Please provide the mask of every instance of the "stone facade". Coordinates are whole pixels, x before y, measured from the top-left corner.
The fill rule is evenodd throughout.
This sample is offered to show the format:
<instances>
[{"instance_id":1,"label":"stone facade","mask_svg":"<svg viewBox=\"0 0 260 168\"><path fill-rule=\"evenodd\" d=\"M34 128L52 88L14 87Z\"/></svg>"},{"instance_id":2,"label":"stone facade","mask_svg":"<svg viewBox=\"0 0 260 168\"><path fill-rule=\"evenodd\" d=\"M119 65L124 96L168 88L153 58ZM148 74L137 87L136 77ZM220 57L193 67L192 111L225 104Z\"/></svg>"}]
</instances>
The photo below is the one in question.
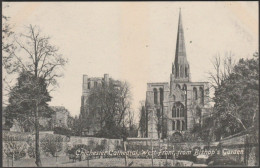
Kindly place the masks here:
<instances>
[{"instance_id":1,"label":"stone facade","mask_svg":"<svg viewBox=\"0 0 260 168\"><path fill-rule=\"evenodd\" d=\"M202 124L204 117L208 115L210 106L209 101L209 87L208 82L192 82L190 79L190 67L187 59L185 46L184 33L182 23L181 11L179 17L178 29L176 46L175 59L174 63L172 65L172 71L170 75L170 83L166 82L158 83L147 83L146 99L146 103L145 107L148 112L149 116L148 121L148 127L147 129L149 138L165 138L171 136L177 132L182 134L186 131L189 131L193 128L194 124ZM158 123L161 123L160 126L159 128Z\"/></svg>"},{"instance_id":2,"label":"stone facade","mask_svg":"<svg viewBox=\"0 0 260 168\"><path fill-rule=\"evenodd\" d=\"M93 77L89 78L88 75L83 75L82 93L81 100L80 118L87 122L88 127L86 128L84 128L83 134L86 135L93 135L99 131L100 130L95 114L92 114L88 109L87 102L88 104L88 97L90 92L92 88L94 88L98 86L102 86L105 84L109 84L110 79L108 74L104 74L104 77Z\"/></svg>"},{"instance_id":3,"label":"stone facade","mask_svg":"<svg viewBox=\"0 0 260 168\"><path fill-rule=\"evenodd\" d=\"M53 128L56 127L63 127L68 128L68 122L69 112L65 107L61 106L52 106L53 107L51 107L53 111L54 109L54 114L52 116L52 122Z\"/></svg>"}]
</instances>

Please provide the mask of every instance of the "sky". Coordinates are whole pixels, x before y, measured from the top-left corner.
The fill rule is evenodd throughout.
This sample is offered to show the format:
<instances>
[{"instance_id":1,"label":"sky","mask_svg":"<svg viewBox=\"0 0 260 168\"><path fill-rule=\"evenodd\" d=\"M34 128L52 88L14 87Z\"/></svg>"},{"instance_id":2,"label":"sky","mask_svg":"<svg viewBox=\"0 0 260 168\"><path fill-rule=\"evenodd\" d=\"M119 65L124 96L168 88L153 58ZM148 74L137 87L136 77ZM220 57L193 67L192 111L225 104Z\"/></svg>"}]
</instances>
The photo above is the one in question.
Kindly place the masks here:
<instances>
[{"instance_id":1,"label":"sky","mask_svg":"<svg viewBox=\"0 0 260 168\"><path fill-rule=\"evenodd\" d=\"M56 106L63 106L68 109L73 116L79 115L80 111L82 88L82 82L83 74L93 77L102 77L106 72L112 78L129 82L132 92L132 107L135 112L136 120L138 116L139 101L145 100L147 82L170 82L171 65L174 61L178 22L179 7L181 8L187 56L190 65L191 77L192 81L208 81L207 76L207 72L212 71L212 65L211 60L218 52L222 57L228 52L232 52L236 60L243 58L250 58L254 52L258 51L258 32L259 28L258 17L258 2L225 2L5 2L2 6L9 5L7 8L3 8L3 14L10 17L9 23L12 25L14 33L24 32L26 26L31 24L39 26L44 34L51 36L51 43L59 47L59 53L70 61L65 68L63 78L58 79L59 87L55 91L51 93L52 101L48 104Z\"/></svg>"}]
</instances>

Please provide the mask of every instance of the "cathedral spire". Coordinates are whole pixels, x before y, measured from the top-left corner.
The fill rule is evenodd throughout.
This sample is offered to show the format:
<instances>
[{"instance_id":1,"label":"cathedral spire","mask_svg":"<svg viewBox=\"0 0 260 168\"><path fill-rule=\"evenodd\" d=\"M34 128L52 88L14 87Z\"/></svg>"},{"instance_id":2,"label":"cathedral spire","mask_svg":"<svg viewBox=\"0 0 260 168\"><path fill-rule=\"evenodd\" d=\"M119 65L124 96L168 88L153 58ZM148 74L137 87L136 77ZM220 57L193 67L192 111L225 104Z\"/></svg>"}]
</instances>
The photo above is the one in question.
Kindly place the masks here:
<instances>
[{"instance_id":1,"label":"cathedral spire","mask_svg":"<svg viewBox=\"0 0 260 168\"><path fill-rule=\"evenodd\" d=\"M186 50L185 45L184 34L182 22L181 8L180 7L179 14L178 30L177 36L176 49L175 58L175 62L177 61L178 63L178 58L182 56L186 57Z\"/></svg>"},{"instance_id":2,"label":"cathedral spire","mask_svg":"<svg viewBox=\"0 0 260 168\"><path fill-rule=\"evenodd\" d=\"M189 65L186 56L186 50L185 45L184 32L183 28L182 19L181 9L180 7L179 14L178 29L177 36L176 47L175 58L174 63L172 69L172 74L174 74L175 78L188 79L189 81Z\"/></svg>"}]
</instances>

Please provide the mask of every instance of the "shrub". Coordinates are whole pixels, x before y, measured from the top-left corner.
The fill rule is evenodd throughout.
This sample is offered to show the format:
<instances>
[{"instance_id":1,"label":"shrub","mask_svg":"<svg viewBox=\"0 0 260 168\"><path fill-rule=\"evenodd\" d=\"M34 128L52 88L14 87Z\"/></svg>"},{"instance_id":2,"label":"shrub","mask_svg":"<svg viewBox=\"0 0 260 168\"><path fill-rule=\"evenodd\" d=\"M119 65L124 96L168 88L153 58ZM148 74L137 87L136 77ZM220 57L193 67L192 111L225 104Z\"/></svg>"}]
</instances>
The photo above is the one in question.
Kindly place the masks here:
<instances>
[{"instance_id":1,"label":"shrub","mask_svg":"<svg viewBox=\"0 0 260 168\"><path fill-rule=\"evenodd\" d=\"M95 141L91 139L91 140L88 141L88 145L90 149L95 149L96 145Z\"/></svg>"},{"instance_id":2,"label":"shrub","mask_svg":"<svg viewBox=\"0 0 260 168\"><path fill-rule=\"evenodd\" d=\"M44 138L41 140L41 144L42 150L47 154L51 154L53 157L57 156L58 152L60 152L62 150L62 146L63 138L61 136L57 136L48 134L46 134Z\"/></svg>"},{"instance_id":3,"label":"shrub","mask_svg":"<svg viewBox=\"0 0 260 168\"><path fill-rule=\"evenodd\" d=\"M26 142L27 142L28 146L27 153L30 158L35 158L36 155L35 150L35 142L33 138L29 137Z\"/></svg>"},{"instance_id":4,"label":"shrub","mask_svg":"<svg viewBox=\"0 0 260 168\"><path fill-rule=\"evenodd\" d=\"M54 134L58 134L62 135L71 136L72 135L72 131L66 128L60 127L56 127L53 129L54 133Z\"/></svg>"},{"instance_id":5,"label":"shrub","mask_svg":"<svg viewBox=\"0 0 260 168\"><path fill-rule=\"evenodd\" d=\"M79 151L84 150L88 150L88 152L91 148L90 146L83 144L78 144L76 145L75 145L71 148L67 148L66 150L66 154L69 155L70 160L71 159L73 159L73 161L78 159L78 160L82 161L80 160L85 160L85 156L83 151L80 156L79 154L77 157L76 152L76 151L81 150Z\"/></svg>"},{"instance_id":6,"label":"shrub","mask_svg":"<svg viewBox=\"0 0 260 168\"><path fill-rule=\"evenodd\" d=\"M32 144L32 146L30 145L27 150L27 152L30 158L35 158L36 157L35 148Z\"/></svg>"},{"instance_id":7,"label":"shrub","mask_svg":"<svg viewBox=\"0 0 260 168\"><path fill-rule=\"evenodd\" d=\"M20 143L17 141L9 139L9 141L6 141L4 144L4 150L3 150L7 157L12 158L14 157L15 160L20 160L18 159L25 157L26 155L26 151L25 153L26 148L26 144L22 143Z\"/></svg>"}]
</instances>

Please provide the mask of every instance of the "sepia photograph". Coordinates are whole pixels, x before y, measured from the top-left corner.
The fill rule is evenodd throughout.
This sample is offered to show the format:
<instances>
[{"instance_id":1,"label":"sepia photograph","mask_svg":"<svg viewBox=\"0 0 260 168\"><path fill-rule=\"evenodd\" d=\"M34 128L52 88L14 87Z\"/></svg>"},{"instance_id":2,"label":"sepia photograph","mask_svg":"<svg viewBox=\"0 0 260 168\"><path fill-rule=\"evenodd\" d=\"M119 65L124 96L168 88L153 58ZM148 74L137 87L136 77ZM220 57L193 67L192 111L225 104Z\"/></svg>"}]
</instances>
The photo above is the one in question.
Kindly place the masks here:
<instances>
[{"instance_id":1,"label":"sepia photograph","mask_svg":"<svg viewBox=\"0 0 260 168\"><path fill-rule=\"evenodd\" d=\"M3 1L2 6L2 147L2 167L225 167L259 167L259 1L132 1L101 1L97 2L93 1L57 1L21 2Z\"/></svg>"}]
</instances>

